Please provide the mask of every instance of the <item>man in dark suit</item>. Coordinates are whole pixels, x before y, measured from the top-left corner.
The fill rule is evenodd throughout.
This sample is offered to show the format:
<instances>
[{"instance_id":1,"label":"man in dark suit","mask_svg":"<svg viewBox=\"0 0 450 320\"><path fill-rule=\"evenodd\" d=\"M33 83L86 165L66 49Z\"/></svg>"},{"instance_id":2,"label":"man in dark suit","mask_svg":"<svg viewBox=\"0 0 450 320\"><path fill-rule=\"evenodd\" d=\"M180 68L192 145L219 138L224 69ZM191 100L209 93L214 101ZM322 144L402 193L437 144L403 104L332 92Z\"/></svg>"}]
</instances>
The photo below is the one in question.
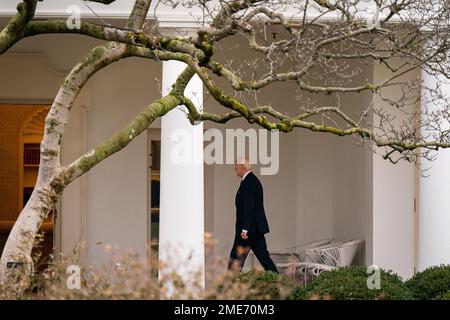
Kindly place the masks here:
<instances>
[{"instance_id":1,"label":"man in dark suit","mask_svg":"<svg viewBox=\"0 0 450 320\"><path fill-rule=\"evenodd\" d=\"M237 176L241 178L240 186L235 198L236 210L236 219L234 244L230 254L230 258L228 264L228 270L236 270L241 271L250 250L252 250L265 270L279 273L268 252L264 234L269 233L269 228L263 205L263 188L259 180L251 170L251 166L247 158L245 158L235 164L235 171Z\"/></svg>"}]
</instances>

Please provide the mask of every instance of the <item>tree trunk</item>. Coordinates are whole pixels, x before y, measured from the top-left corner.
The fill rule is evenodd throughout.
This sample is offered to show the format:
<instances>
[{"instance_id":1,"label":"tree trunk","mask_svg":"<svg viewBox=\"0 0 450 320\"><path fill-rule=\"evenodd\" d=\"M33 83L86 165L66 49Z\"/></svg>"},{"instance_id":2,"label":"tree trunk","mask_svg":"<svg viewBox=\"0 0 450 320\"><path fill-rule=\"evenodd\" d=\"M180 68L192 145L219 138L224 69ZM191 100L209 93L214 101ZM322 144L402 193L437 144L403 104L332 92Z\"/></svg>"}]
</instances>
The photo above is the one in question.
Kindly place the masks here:
<instances>
[{"instance_id":1,"label":"tree trunk","mask_svg":"<svg viewBox=\"0 0 450 320\"><path fill-rule=\"evenodd\" d=\"M17 293L21 292L29 286L30 274L34 271L34 267L31 255L32 250L35 242L35 238L43 222L47 217L58 197L57 193L51 188L47 186L37 185L36 186L29 200L19 216L11 231L6 244L4 248L0 262L0 284L11 286L8 288L10 293Z\"/></svg>"},{"instance_id":2,"label":"tree trunk","mask_svg":"<svg viewBox=\"0 0 450 320\"><path fill-rule=\"evenodd\" d=\"M72 167L64 168L60 163L61 142L72 106L81 89L93 74L106 66L130 55L131 46L118 43L111 42L103 46L99 46L91 50L89 54L73 68L61 86L46 119L43 139L40 146L41 154L41 161L36 186L28 202L20 214L9 235L0 260L0 286L7 290L11 294L19 295L29 286L30 274L35 271L31 255L38 231L64 190L68 184L110 155L122 149L139 134L145 130L155 118L167 112L178 105L179 101L171 96L165 98L172 103L167 103L165 99L151 105L130 124L130 128L126 128L91 152L81 157ZM152 0L136 0L126 28L136 31L141 28ZM13 22L23 28L33 16L36 5L36 0L28 0L20 4L21 9ZM9 33L7 28L0 33L0 54L4 51L1 45L4 42L10 45L19 39L2 41ZM111 4L111 0L94 1ZM18 37L22 33L16 32L11 33ZM131 138L125 141L124 136ZM193 75L188 73L189 79Z\"/></svg>"}]
</instances>

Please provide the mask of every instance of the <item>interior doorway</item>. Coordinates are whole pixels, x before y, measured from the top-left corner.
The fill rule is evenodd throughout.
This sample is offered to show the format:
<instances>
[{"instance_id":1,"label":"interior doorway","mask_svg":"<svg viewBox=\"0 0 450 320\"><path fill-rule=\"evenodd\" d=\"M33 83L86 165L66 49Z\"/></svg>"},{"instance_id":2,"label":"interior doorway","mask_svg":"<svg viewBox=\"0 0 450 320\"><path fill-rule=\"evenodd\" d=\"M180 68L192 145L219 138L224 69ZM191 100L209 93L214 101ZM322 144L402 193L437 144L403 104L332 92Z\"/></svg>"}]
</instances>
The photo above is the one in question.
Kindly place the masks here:
<instances>
[{"instance_id":1,"label":"interior doorway","mask_svg":"<svg viewBox=\"0 0 450 320\"><path fill-rule=\"evenodd\" d=\"M40 162L40 144L43 137L46 117L50 107L46 105L0 104L0 117L4 120L1 132L0 147L0 244L0 252L2 252L8 236L17 218L33 192L37 179ZM37 260L36 268L40 270L45 268L49 256L53 253L54 241L54 211L52 211L42 226L37 240L38 244L33 251L33 255Z\"/></svg>"}]
</instances>

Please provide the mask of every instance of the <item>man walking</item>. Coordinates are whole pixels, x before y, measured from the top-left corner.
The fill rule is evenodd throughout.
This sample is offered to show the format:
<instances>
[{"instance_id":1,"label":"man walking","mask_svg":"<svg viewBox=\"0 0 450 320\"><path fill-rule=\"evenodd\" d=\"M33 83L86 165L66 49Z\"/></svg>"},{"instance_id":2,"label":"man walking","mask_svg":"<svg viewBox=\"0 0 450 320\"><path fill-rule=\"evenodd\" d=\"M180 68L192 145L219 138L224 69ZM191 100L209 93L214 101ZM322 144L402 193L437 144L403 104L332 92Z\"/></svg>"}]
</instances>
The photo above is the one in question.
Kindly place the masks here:
<instances>
[{"instance_id":1,"label":"man walking","mask_svg":"<svg viewBox=\"0 0 450 320\"><path fill-rule=\"evenodd\" d=\"M236 209L236 220L234 244L230 254L230 258L228 264L228 270L232 270L241 271L245 262L246 258L251 248L265 270L279 273L268 252L264 234L269 233L269 228L263 205L263 188L259 180L252 171L248 158L244 158L235 164L236 175L242 179L235 199Z\"/></svg>"}]
</instances>

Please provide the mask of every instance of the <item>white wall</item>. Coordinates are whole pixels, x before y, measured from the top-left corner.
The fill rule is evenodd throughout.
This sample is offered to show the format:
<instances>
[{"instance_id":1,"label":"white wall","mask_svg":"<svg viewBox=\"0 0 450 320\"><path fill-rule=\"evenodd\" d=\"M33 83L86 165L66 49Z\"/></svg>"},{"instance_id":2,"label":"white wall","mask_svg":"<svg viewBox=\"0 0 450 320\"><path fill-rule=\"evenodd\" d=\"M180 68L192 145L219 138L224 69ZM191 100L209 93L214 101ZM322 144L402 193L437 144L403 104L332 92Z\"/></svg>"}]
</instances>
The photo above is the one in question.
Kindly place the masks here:
<instances>
[{"instance_id":1,"label":"white wall","mask_svg":"<svg viewBox=\"0 0 450 320\"><path fill-rule=\"evenodd\" d=\"M370 150L365 146L358 146L353 137L339 137L334 135L300 131L298 141L299 172L298 177L298 243L305 243L325 238L332 238L338 240L362 239L364 241L354 262L362 264L371 262L371 249L372 237L371 233L372 201L371 189L372 183L372 159ZM358 106L367 105L367 95L363 95L342 98L344 109L358 108ZM350 108L346 103L351 101ZM353 112L349 110L349 114Z\"/></svg>"},{"instance_id":2,"label":"white wall","mask_svg":"<svg viewBox=\"0 0 450 320\"><path fill-rule=\"evenodd\" d=\"M373 234L372 229L373 210L372 206L373 200L372 190L373 186L373 156L369 146L362 144L360 138L351 136L343 137L333 136L334 156L332 157L334 166L334 189L332 193L334 197L333 233L337 240L360 239L365 240L355 258L355 263L369 265L372 261ZM368 109L373 99L373 94L369 90L358 93L347 93L340 96L341 105L344 112L355 119L359 119L362 111ZM363 83L373 83L373 68L371 64L354 62L354 68L361 68L361 73L353 77L348 86L357 86ZM369 123L372 119L370 112L366 119Z\"/></svg>"},{"instance_id":3,"label":"white wall","mask_svg":"<svg viewBox=\"0 0 450 320\"><path fill-rule=\"evenodd\" d=\"M81 242L85 240L86 196L86 176L83 176L73 182L64 190L61 201L60 215L59 216L60 224L56 229L55 233L59 241L57 248L64 254L70 254ZM61 161L63 165L67 165L86 152L86 108L87 90L84 88L75 103L72 109L62 142ZM82 262L86 261L83 253L80 257Z\"/></svg>"},{"instance_id":4,"label":"white wall","mask_svg":"<svg viewBox=\"0 0 450 320\"><path fill-rule=\"evenodd\" d=\"M130 143L126 148L110 157L94 168L87 174L87 199L86 238L88 246L87 257L88 262L98 261L103 254L103 247L95 244L100 241L104 244L116 245L125 250L134 249L145 257L147 237L147 136L142 134ZM89 88L90 92L89 107L87 114L87 149L89 150L105 140L132 120L133 116L137 114L160 95L154 78L159 75L160 69L156 67L146 60L131 58L119 62L112 65L107 69L96 74Z\"/></svg>"},{"instance_id":5,"label":"white wall","mask_svg":"<svg viewBox=\"0 0 450 320\"><path fill-rule=\"evenodd\" d=\"M371 248L364 248L371 245L371 206L372 156L367 148L355 146L350 139L301 130L288 134L280 134L280 172L274 176L259 176L264 187L265 207L271 231L267 236L269 251L282 251L288 247L324 238L334 238L338 240L365 239L365 244L356 263L363 263L371 260ZM234 233L235 211L234 199L240 180L235 176L232 164L207 166L205 174L206 181L215 181L212 185L205 181L205 197L210 204L206 211L209 231L213 233L217 242L215 253L224 258L228 256L232 244ZM259 174L258 166L254 172Z\"/></svg>"},{"instance_id":6,"label":"white wall","mask_svg":"<svg viewBox=\"0 0 450 320\"><path fill-rule=\"evenodd\" d=\"M422 159L420 164L422 169L426 170L420 180L419 217L419 245L418 270L421 271L431 266L450 263L450 235L449 231L450 219L450 202L448 201L449 191L450 167L450 150L446 149L441 149L438 153L434 153L436 159L432 162ZM448 101L450 94L450 84L448 80L442 77L437 79L423 71L422 76L423 84L425 88L431 88L435 87L438 81L444 98ZM430 114L446 108L446 104L434 99L427 90L423 90L422 108L427 110ZM422 132L423 136L431 136L429 129L422 128ZM444 120L441 124L442 131L448 129L448 124Z\"/></svg>"},{"instance_id":7,"label":"white wall","mask_svg":"<svg viewBox=\"0 0 450 320\"><path fill-rule=\"evenodd\" d=\"M64 75L52 66L46 55L39 52L19 53L12 51L2 55L0 60L2 73L1 74L0 98L4 101L28 101L31 103L34 101L44 101L49 102L56 95L60 82Z\"/></svg>"},{"instance_id":8,"label":"white wall","mask_svg":"<svg viewBox=\"0 0 450 320\"><path fill-rule=\"evenodd\" d=\"M265 206L271 231L267 236L269 251L281 251L288 247L324 238L334 238L338 240L352 239L356 238L365 240L365 247L370 246L372 242L371 222L372 212L372 154L368 148L356 146L353 139L334 136L329 134L315 133L301 129L296 129L291 133L280 133L280 172L274 176L260 176L265 191ZM216 253L226 259L231 248L234 234L235 211L234 198L240 180L234 176L233 165L213 165L205 175L205 179L213 175L214 184L210 190L205 182L206 200L210 203L206 218L212 221L209 225L217 241ZM258 100L260 105L270 104L275 107L295 115L303 103L294 99L295 84L287 82L271 86L263 90ZM343 107L352 113L367 107L371 100L371 93L346 95L341 96ZM224 125L206 124L206 127L227 128L250 128L249 124L242 120L234 120ZM363 247L356 262L363 263L372 259L371 248ZM310 95L318 101L318 106L334 102L335 97ZM205 105L208 112L223 113L226 109L208 101ZM367 77L371 80L373 76L370 67L366 67L360 77ZM250 58L249 53L242 48L241 59ZM227 50L236 50L236 43L230 43ZM218 83L225 85L222 79L216 79ZM310 96L305 94L304 100ZM230 54L225 51L223 55ZM246 101L254 101L250 98Z\"/></svg>"},{"instance_id":9,"label":"white wall","mask_svg":"<svg viewBox=\"0 0 450 320\"><path fill-rule=\"evenodd\" d=\"M331 135L320 134L307 131L300 131L296 134L298 138L297 155L299 165L297 179L298 188L297 193L298 218L297 219L297 238L296 240L298 244L305 243L321 239L333 237L333 216L335 213L333 202L334 180L334 167L332 159L335 158L333 143L334 139Z\"/></svg>"},{"instance_id":10,"label":"white wall","mask_svg":"<svg viewBox=\"0 0 450 320\"><path fill-rule=\"evenodd\" d=\"M413 275L414 271L414 200L415 184L414 167L407 163L392 165L378 156L374 156L374 173L373 192L374 196L373 205L373 231L374 235L373 256L373 263L386 269L392 269L403 277L407 278Z\"/></svg>"},{"instance_id":11,"label":"white wall","mask_svg":"<svg viewBox=\"0 0 450 320\"><path fill-rule=\"evenodd\" d=\"M416 173L414 164L402 161L394 165L378 155L373 155L373 263L386 269L392 269L404 278L410 278L414 272L415 248L415 221L414 202L416 187ZM374 103L377 108L382 106L391 113L397 116L393 123L399 126L404 119L403 114L379 99ZM383 88L383 96L388 96L393 100L400 98L402 93L398 87ZM385 78L388 70L382 65L376 65L374 69L374 76L375 82ZM412 80L417 78L418 72L412 72L396 80ZM377 123L379 118L375 114L373 122ZM414 106L408 112L412 111L418 106Z\"/></svg>"}]
</instances>

